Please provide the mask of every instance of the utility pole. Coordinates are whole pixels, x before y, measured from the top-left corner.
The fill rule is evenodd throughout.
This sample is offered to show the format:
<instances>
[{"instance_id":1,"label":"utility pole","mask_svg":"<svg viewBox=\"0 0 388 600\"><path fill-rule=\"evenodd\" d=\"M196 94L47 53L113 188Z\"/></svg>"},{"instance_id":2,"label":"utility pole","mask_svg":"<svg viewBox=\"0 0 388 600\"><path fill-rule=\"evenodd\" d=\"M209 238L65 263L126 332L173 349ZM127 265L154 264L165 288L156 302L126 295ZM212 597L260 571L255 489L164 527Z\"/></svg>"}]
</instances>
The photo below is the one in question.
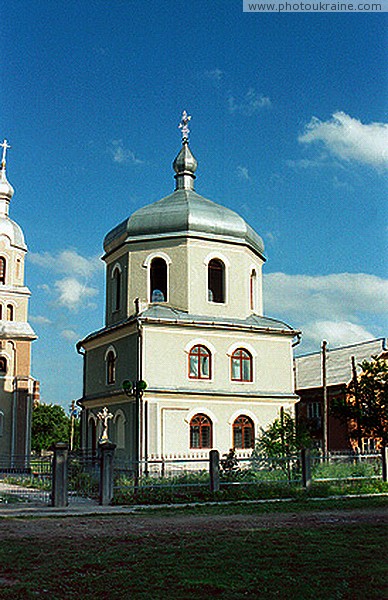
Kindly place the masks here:
<instances>
[{"instance_id":1,"label":"utility pole","mask_svg":"<svg viewBox=\"0 0 388 600\"><path fill-rule=\"evenodd\" d=\"M328 404L327 381L327 342L324 340L322 343L322 375L323 397L323 452L325 459L328 454Z\"/></svg>"},{"instance_id":2,"label":"utility pole","mask_svg":"<svg viewBox=\"0 0 388 600\"><path fill-rule=\"evenodd\" d=\"M74 399L71 403L70 424L70 451L73 451L74 443L74 432L75 422L76 410L75 403Z\"/></svg>"},{"instance_id":3,"label":"utility pole","mask_svg":"<svg viewBox=\"0 0 388 600\"><path fill-rule=\"evenodd\" d=\"M357 410L357 416L356 420L357 424L357 435L358 445L360 453L362 452L362 434L360 424L360 410L361 412L358 384L358 380L356 366L355 357L353 356L351 357L352 369L352 373L354 392L355 401Z\"/></svg>"}]
</instances>

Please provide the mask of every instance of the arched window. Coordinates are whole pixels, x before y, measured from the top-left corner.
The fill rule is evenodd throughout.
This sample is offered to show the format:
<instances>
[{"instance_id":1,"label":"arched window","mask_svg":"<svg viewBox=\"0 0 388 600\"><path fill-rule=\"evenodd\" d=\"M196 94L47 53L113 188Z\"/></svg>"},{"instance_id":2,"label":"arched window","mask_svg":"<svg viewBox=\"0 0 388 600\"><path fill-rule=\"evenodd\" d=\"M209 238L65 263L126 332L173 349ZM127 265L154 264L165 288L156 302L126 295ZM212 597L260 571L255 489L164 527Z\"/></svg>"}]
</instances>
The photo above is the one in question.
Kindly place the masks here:
<instances>
[{"instance_id":1,"label":"arched window","mask_svg":"<svg viewBox=\"0 0 388 600\"><path fill-rule=\"evenodd\" d=\"M107 384L111 384L115 383L116 360L116 356L112 349L107 353L106 360L106 378Z\"/></svg>"},{"instance_id":2,"label":"arched window","mask_svg":"<svg viewBox=\"0 0 388 600\"><path fill-rule=\"evenodd\" d=\"M208 265L208 300L212 302L219 303L225 303L225 267L223 262L219 259L212 259Z\"/></svg>"},{"instance_id":3,"label":"arched window","mask_svg":"<svg viewBox=\"0 0 388 600\"><path fill-rule=\"evenodd\" d=\"M115 267L113 274L113 310L116 311L120 309L121 301L121 272L119 268Z\"/></svg>"},{"instance_id":4,"label":"arched window","mask_svg":"<svg viewBox=\"0 0 388 600\"><path fill-rule=\"evenodd\" d=\"M0 320L4 319L3 318L3 307L1 303L0 305Z\"/></svg>"},{"instance_id":5,"label":"arched window","mask_svg":"<svg viewBox=\"0 0 388 600\"><path fill-rule=\"evenodd\" d=\"M231 377L232 381L252 382L252 357L250 353L245 349L239 348L232 353L231 360Z\"/></svg>"},{"instance_id":6,"label":"arched window","mask_svg":"<svg viewBox=\"0 0 388 600\"><path fill-rule=\"evenodd\" d=\"M88 450L93 454L95 454L97 450L97 428L96 423L93 418L89 418L88 429Z\"/></svg>"},{"instance_id":7,"label":"arched window","mask_svg":"<svg viewBox=\"0 0 388 600\"><path fill-rule=\"evenodd\" d=\"M117 414L114 422L115 428L115 442L117 446L118 449L124 449L125 447L125 423L123 415L119 413L120 414Z\"/></svg>"},{"instance_id":8,"label":"arched window","mask_svg":"<svg viewBox=\"0 0 388 600\"><path fill-rule=\"evenodd\" d=\"M164 259L159 257L155 257L151 262L150 269L150 294L151 302L167 302L168 298L167 289L167 264Z\"/></svg>"},{"instance_id":9,"label":"arched window","mask_svg":"<svg viewBox=\"0 0 388 600\"><path fill-rule=\"evenodd\" d=\"M248 416L241 415L234 421L233 426L233 447L239 449L248 449L254 447L254 442L255 438L254 433L254 425L252 420Z\"/></svg>"},{"instance_id":10,"label":"arched window","mask_svg":"<svg viewBox=\"0 0 388 600\"><path fill-rule=\"evenodd\" d=\"M14 307L10 304L8 304L7 307L7 320L9 321L13 321L14 319Z\"/></svg>"},{"instance_id":11,"label":"arched window","mask_svg":"<svg viewBox=\"0 0 388 600\"><path fill-rule=\"evenodd\" d=\"M203 449L212 447L212 422L206 415L202 414L197 414L191 419L190 424L190 448L195 449Z\"/></svg>"},{"instance_id":12,"label":"arched window","mask_svg":"<svg viewBox=\"0 0 388 600\"><path fill-rule=\"evenodd\" d=\"M205 346L201 345L196 345L190 350L189 355L189 378L196 379L211 379L211 353Z\"/></svg>"},{"instance_id":13,"label":"arched window","mask_svg":"<svg viewBox=\"0 0 388 600\"><path fill-rule=\"evenodd\" d=\"M252 269L250 276L250 310L254 311L255 309L256 311L256 301L257 279L256 270Z\"/></svg>"},{"instance_id":14,"label":"arched window","mask_svg":"<svg viewBox=\"0 0 388 600\"><path fill-rule=\"evenodd\" d=\"M0 357L0 375L5 375L7 371L7 359L4 357Z\"/></svg>"},{"instance_id":15,"label":"arched window","mask_svg":"<svg viewBox=\"0 0 388 600\"><path fill-rule=\"evenodd\" d=\"M6 282L6 260L4 257L0 257L0 284L5 284Z\"/></svg>"}]
</instances>

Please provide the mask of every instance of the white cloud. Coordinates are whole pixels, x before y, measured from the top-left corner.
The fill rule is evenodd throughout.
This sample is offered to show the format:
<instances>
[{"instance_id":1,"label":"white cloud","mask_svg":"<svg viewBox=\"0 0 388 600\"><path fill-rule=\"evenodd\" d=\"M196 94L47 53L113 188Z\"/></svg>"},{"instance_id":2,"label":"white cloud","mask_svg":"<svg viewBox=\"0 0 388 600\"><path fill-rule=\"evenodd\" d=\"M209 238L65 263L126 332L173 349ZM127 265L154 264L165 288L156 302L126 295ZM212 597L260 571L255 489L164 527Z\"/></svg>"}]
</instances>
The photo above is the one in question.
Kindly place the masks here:
<instances>
[{"instance_id":1,"label":"white cloud","mask_svg":"<svg viewBox=\"0 0 388 600\"><path fill-rule=\"evenodd\" d=\"M206 70L204 73L205 77L213 81L214 82L218 82L222 80L224 76L224 74L222 70L218 68L217 68L210 70Z\"/></svg>"},{"instance_id":2,"label":"white cloud","mask_svg":"<svg viewBox=\"0 0 388 600\"><path fill-rule=\"evenodd\" d=\"M71 342L73 342L79 339L79 336L74 330L70 329L66 329L61 332L61 337Z\"/></svg>"},{"instance_id":3,"label":"white cloud","mask_svg":"<svg viewBox=\"0 0 388 600\"><path fill-rule=\"evenodd\" d=\"M248 171L248 168L244 166L238 166L236 170L239 178L244 180L247 181L251 181L251 178Z\"/></svg>"},{"instance_id":4,"label":"white cloud","mask_svg":"<svg viewBox=\"0 0 388 600\"><path fill-rule=\"evenodd\" d=\"M368 340L373 339L375 336L364 327L360 325L347 321L316 321L311 323L306 323L303 329L303 333L306 338L316 346L320 345L323 340L328 340L331 346L341 346Z\"/></svg>"},{"instance_id":5,"label":"white cloud","mask_svg":"<svg viewBox=\"0 0 388 600\"><path fill-rule=\"evenodd\" d=\"M273 273L265 276L264 298L265 302L265 313L269 315L277 315L303 331L303 338L308 345L315 345L324 338L332 345L343 345L376 337L367 324L376 316L387 317L388 309L388 281L373 275L365 274L340 273L323 276L289 275L282 273Z\"/></svg>"},{"instance_id":6,"label":"white cloud","mask_svg":"<svg viewBox=\"0 0 388 600\"><path fill-rule=\"evenodd\" d=\"M38 316L30 315L29 318L29 320L33 323L40 325L48 325L52 324L52 321L48 318L44 316L36 315Z\"/></svg>"},{"instance_id":7,"label":"white cloud","mask_svg":"<svg viewBox=\"0 0 388 600\"><path fill-rule=\"evenodd\" d=\"M246 116L251 116L255 113L265 108L271 107L271 101L269 97L259 94L252 88L250 88L244 97L240 100L236 100L234 96L230 95L228 99L228 108L230 113L238 113L242 114Z\"/></svg>"},{"instance_id":8,"label":"white cloud","mask_svg":"<svg viewBox=\"0 0 388 600\"><path fill-rule=\"evenodd\" d=\"M376 123L365 124L343 112L335 112L328 121L322 121L316 117L312 118L303 135L298 138L300 142L305 143L321 142L332 154L344 160L352 160L378 168L388 165L388 124L375 122Z\"/></svg>"},{"instance_id":9,"label":"white cloud","mask_svg":"<svg viewBox=\"0 0 388 600\"><path fill-rule=\"evenodd\" d=\"M114 161L120 164L125 163L137 164L141 164L145 162L138 158L132 150L126 149L124 145L122 140L112 140L112 146L110 150Z\"/></svg>"},{"instance_id":10,"label":"white cloud","mask_svg":"<svg viewBox=\"0 0 388 600\"><path fill-rule=\"evenodd\" d=\"M40 253L29 253L29 260L34 264L52 272L73 275L88 277L99 270L103 268L102 261L97 257L86 258L80 255L76 250L70 249L65 249L58 253L54 254L48 252Z\"/></svg>"},{"instance_id":11,"label":"white cloud","mask_svg":"<svg viewBox=\"0 0 388 600\"><path fill-rule=\"evenodd\" d=\"M68 277L55 282L55 288L58 295L57 301L59 305L63 306L71 310L77 310L87 304L88 299L97 295L99 291L93 287L89 287L82 283L74 277Z\"/></svg>"}]
</instances>

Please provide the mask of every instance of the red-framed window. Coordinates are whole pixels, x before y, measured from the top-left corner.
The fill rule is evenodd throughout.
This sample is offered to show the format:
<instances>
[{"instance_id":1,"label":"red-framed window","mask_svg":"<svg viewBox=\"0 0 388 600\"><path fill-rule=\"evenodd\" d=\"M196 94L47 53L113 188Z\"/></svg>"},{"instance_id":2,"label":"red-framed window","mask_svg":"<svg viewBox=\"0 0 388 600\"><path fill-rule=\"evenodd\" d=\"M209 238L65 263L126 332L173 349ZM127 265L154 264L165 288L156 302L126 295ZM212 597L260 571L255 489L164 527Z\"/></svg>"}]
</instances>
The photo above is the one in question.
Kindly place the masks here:
<instances>
[{"instance_id":1,"label":"red-framed window","mask_svg":"<svg viewBox=\"0 0 388 600\"><path fill-rule=\"evenodd\" d=\"M189 355L189 378L194 379L211 379L211 353L205 346L201 345L196 345L190 350Z\"/></svg>"},{"instance_id":2,"label":"red-framed window","mask_svg":"<svg viewBox=\"0 0 388 600\"><path fill-rule=\"evenodd\" d=\"M212 423L210 419L206 415L202 414L197 414L191 419L190 424L190 448L195 449L206 449L212 447L212 439L213 435L212 428Z\"/></svg>"},{"instance_id":3,"label":"red-framed window","mask_svg":"<svg viewBox=\"0 0 388 600\"><path fill-rule=\"evenodd\" d=\"M254 448L255 435L254 434L254 424L252 420L248 417L244 415L241 415L234 421L233 426L233 447L239 449L249 449Z\"/></svg>"},{"instance_id":4,"label":"red-framed window","mask_svg":"<svg viewBox=\"0 0 388 600\"><path fill-rule=\"evenodd\" d=\"M241 347L233 352L231 359L231 377L232 381L252 382L253 378L252 367L252 357L250 353L246 350Z\"/></svg>"}]
</instances>

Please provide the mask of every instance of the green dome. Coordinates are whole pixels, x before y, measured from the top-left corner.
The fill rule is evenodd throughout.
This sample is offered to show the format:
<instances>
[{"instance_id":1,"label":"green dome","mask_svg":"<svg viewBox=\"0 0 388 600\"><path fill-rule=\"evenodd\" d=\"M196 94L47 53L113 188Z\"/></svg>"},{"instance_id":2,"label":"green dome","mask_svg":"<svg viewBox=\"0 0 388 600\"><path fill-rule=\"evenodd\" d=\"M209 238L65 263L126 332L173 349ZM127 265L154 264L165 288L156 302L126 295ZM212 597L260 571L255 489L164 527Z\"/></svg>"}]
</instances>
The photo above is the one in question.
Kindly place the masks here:
<instances>
[{"instance_id":1,"label":"green dome","mask_svg":"<svg viewBox=\"0 0 388 600\"><path fill-rule=\"evenodd\" d=\"M201 196L191 189L177 189L174 193L154 203L141 208L107 234L104 241L104 248L107 253L112 251L127 241L133 241L149 239L186 236L193 237L207 238L212 240L232 242L247 245L264 258L264 244L259 235L235 212Z\"/></svg>"}]
</instances>

